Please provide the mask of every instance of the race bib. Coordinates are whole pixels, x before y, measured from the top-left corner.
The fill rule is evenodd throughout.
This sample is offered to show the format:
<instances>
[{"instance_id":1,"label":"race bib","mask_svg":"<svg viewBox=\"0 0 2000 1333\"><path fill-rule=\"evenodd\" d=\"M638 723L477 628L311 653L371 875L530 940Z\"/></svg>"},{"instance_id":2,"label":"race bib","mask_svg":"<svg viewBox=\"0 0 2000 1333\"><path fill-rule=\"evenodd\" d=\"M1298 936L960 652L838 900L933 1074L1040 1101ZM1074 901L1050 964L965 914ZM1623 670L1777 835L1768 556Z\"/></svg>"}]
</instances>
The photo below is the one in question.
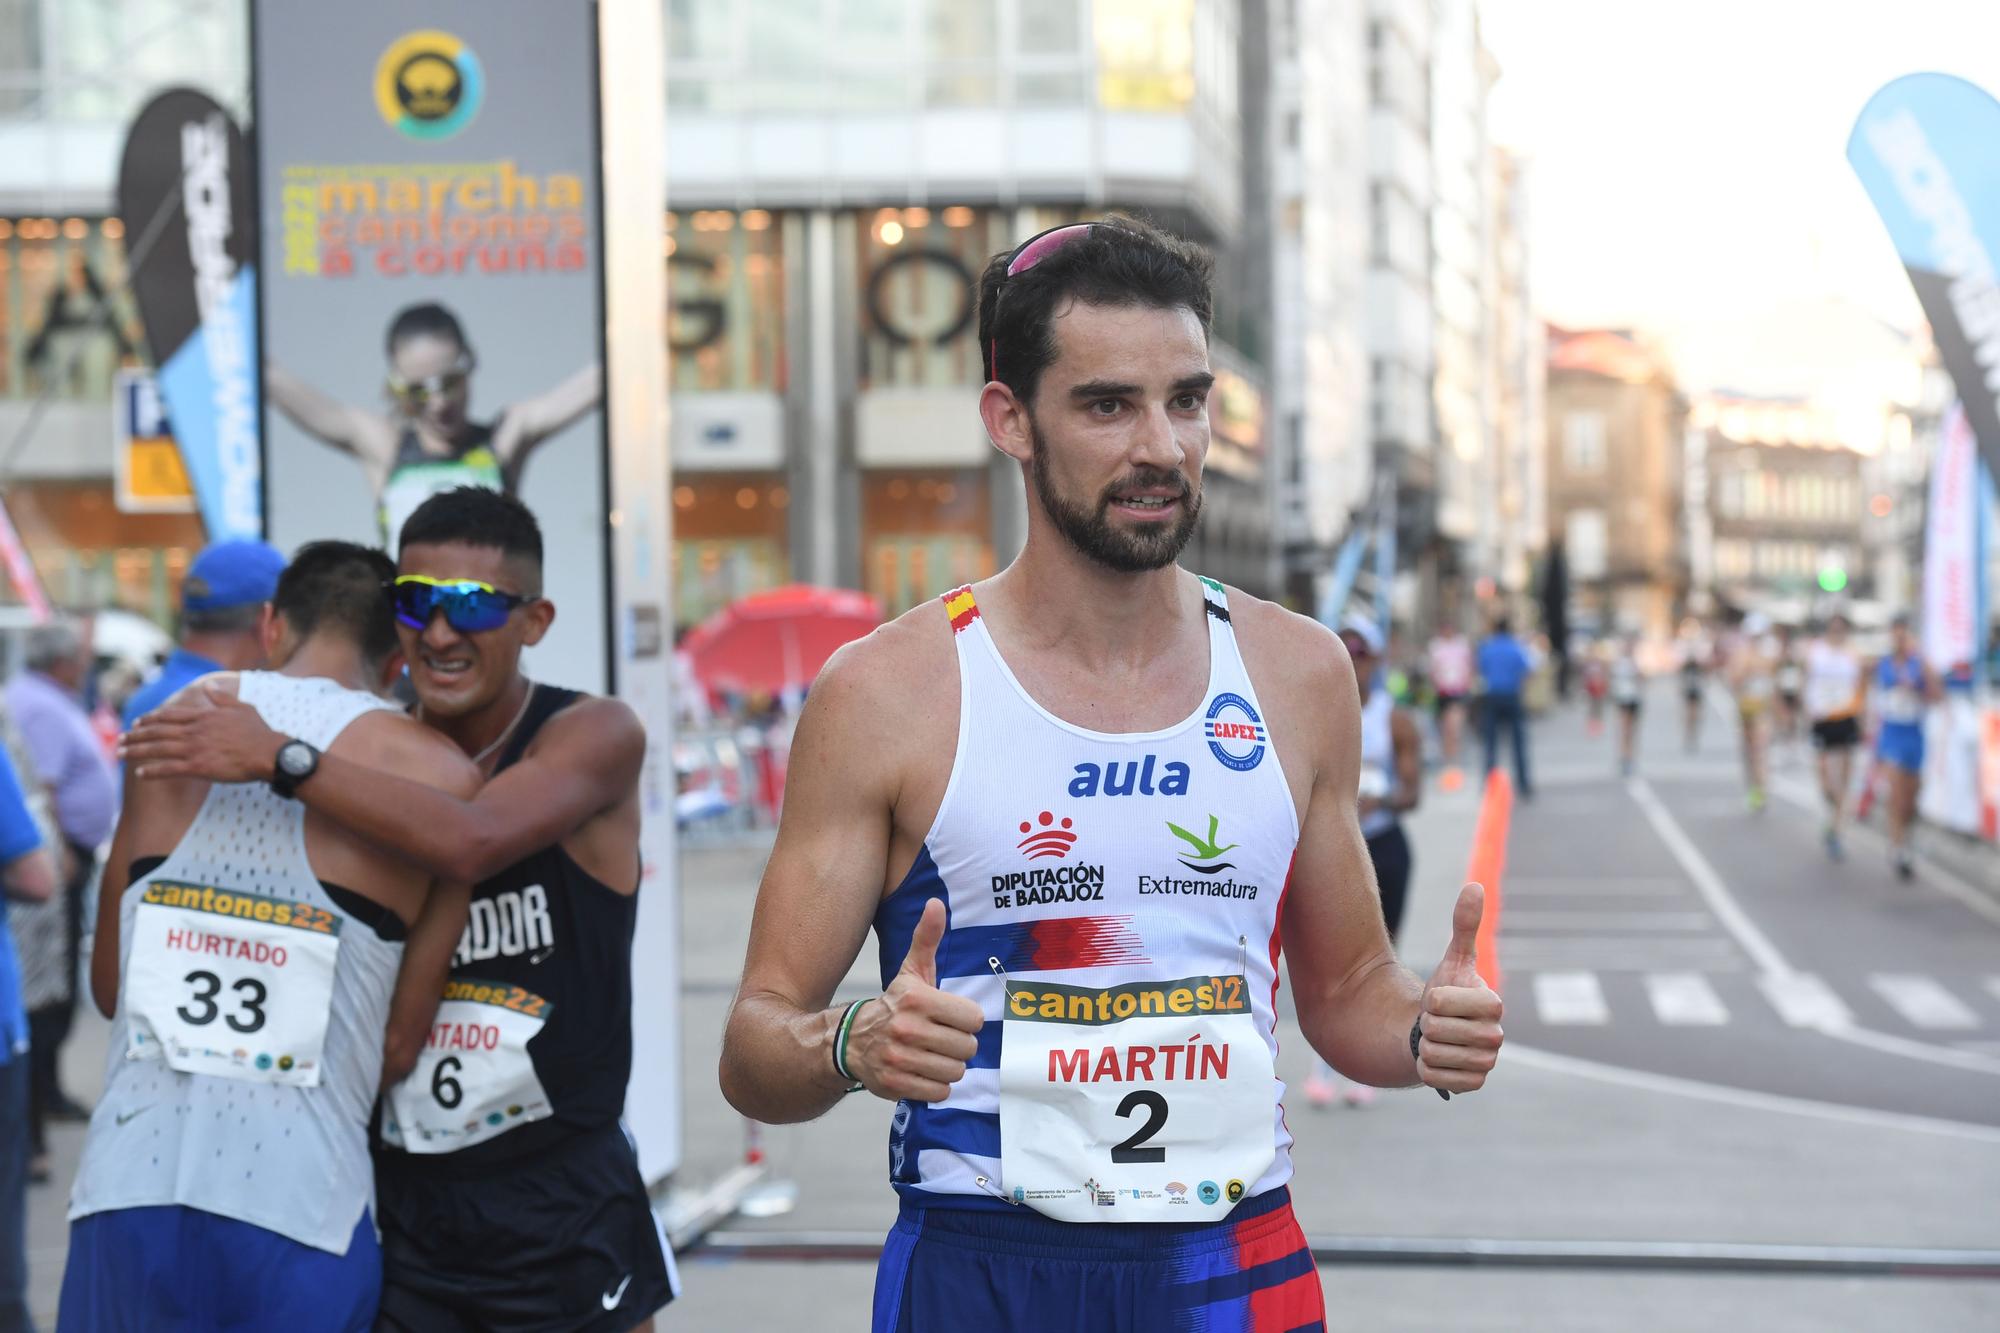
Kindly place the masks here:
<instances>
[{"instance_id":1,"label":"race bib","mask_svg":"<svg viewBox=\"0 0 2000 1333\"><path fill-rule=\"evenodd\" d=\"M1915 723L1922 718L1922 700L1915 689L1904 684L1888 690L1884 701L1883 716L1886 721L1905 724Z\"/></svg>"},{"instance_id":2,"label":"race bib","mask_svg":"<svg viewBox=\"0 0 2000 1333\"><path fill-rule=\"evenodd\" d=\"M162 1059L175 1070L263 1083L307 1087L319 1086L343 917L312 905L190 883L156 880L144 887L135 913L125 981L128 1028L127 1059Z\"/></svg>"},{"instance_id":3,"label":"race bib","mask_svg":"<svg viewBox=\"0 0 2000 1333\"><path fill-rule=\"evenodd\" d=\"M499 983L455 979L449 983L426 1043L410 1075L388 1091L381 1134L385 1142L415 1154L451 1153L552 1114L552 1107L534 1068L527 1044L542 1030L552 1009L550 1002L520 987Z\"/></svg>"},{"instance_id":4,"label":"race bib","mask_svg":"<svg viewBox=\"0 0 2000 1333\"><path fill-rule=\"evenodd\" d=\"M1802 673L1799 667L1788 664L1779 667L1777 671L1777 680L1780 689L1789 694L1799 693L1802 681Z\"/></svg>"},{"instance_id":5,"label":"race bib","mask_svg":"<svg viewBox=\"0 0 2000 1333\"><path fill-rule=\"evenodd\" d=\"M1189 1222L1218 1220L1245 1195L1274 1159L1275 1074L1270 1052L1253 1019L1245 977L1233 974L1095 988L1008 980L1000 1071L1001 1183L1008 1198L1055 1219L1072 1222Z\"/></svg>"},{"instance_id":6,"label":"race bib","mask_svg":"<svg viewBox=\"0 0 2000 1333\"><path fill-rule=\"evenodd\" d=\"M1743 698L1749 701L1760 702L1768 699L1772 692L1772 681L1767 675L1750 675L1743 682Z\"/></svg>"}]
</instances>

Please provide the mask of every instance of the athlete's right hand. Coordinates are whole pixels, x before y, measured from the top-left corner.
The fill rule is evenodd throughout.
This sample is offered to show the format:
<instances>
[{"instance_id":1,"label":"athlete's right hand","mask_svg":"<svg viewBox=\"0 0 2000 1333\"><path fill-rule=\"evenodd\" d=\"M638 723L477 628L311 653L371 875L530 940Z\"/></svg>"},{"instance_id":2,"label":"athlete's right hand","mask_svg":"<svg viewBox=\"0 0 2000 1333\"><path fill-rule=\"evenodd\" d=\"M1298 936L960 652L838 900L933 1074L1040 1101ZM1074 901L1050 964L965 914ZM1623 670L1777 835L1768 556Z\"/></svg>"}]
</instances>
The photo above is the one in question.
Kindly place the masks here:
<instances>
[{"instance_id":1,"label":"athlete's right hand","mask_svg":"<svg viewBox=\"0 0 2000 1333\"><path fill-rule=\"evenodd\" d=\"M983 1012L975 1000L938 989L936 952L946 926L943 901L928 901L912 936L911 948L900 970L879 1000L862 1005L851 1029L846 1056L847 1067L869 1091L884 1099L935 1102L948 1097L950 1085L962 1078L977 1048L975 1037L984 1024Z\"/></svg>"}]
</instances>

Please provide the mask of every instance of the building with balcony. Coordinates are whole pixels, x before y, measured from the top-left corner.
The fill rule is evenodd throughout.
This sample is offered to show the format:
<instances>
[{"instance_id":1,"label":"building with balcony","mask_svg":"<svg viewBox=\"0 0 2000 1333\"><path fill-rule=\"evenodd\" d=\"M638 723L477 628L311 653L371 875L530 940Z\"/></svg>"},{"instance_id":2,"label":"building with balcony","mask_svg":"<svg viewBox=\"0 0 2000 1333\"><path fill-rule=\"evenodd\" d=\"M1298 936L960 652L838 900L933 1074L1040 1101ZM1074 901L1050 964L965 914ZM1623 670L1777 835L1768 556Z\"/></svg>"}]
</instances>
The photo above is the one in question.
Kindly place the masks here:
<instances>
[{"instance_id":1,"label":"building with balcony","mask_svg":"<svg viewBox=\"0 0 2000 1333\"><path fill-rule=\"evenodd\" d=\"M1575 628L1668 635L1685 603L1687 582L1681 530L1683 433L1689 408L1664 357L1617 330L1572 330L1548 329L1546 424L1548 541L1561 544L1567 561Z\"/></svg>"},{"instance_id":2,"label":"building with balcony","mask_svg":"<svg viewBox=\"0 0 2000 1333\"><path fill-rule=\"evenodd\" d=\"M1688 424L1702 436L1706 479L1705 502L1712 552L1705 561L1716 602L1724 609L1763 611L1784 622L1800 623L1833 605L1874 598L1876 572L1863 557L1863 455L1841 436L1835 412L1809 401L1714 393L1695 401Z\"/></svg>"}]
</instances>

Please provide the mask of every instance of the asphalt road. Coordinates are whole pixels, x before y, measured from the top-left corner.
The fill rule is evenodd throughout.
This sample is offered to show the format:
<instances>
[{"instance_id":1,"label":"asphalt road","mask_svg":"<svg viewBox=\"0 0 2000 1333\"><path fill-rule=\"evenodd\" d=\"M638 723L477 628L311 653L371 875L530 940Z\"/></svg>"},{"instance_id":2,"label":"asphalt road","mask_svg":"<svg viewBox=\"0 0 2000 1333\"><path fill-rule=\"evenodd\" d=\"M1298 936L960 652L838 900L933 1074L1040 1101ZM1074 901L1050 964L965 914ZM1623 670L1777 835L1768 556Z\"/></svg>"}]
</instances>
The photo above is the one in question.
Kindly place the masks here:
<instances>
[{"instance_id":1,"label":"asphalt road","mask_svg":"<svg viewBox=\"0 0 2000 1333\"><path fill-rule=\"evenodd\" d=\"M1772 800L1761 814L1749 811L1735 748L1735 720L1714 701L1694 754L1682 747L1678 699L1654 690L1635 777L1616 774L1610 735L1588 736L1580 715L1558 715L1539 730L1537 799L1515 810L1498 946L1510 1038L1543 1049L1643 1071L1844 1106L2000 1127L2000 897L1988 897L1953 871L1925 863L1914 883L1895 880L1882 837L1867 827L1850 833L1845 860L1832 862L1822 848L1808 751L1779 752ZM2000 882L2000 857L1979 866Z\"/></svg>"}]
</instances>

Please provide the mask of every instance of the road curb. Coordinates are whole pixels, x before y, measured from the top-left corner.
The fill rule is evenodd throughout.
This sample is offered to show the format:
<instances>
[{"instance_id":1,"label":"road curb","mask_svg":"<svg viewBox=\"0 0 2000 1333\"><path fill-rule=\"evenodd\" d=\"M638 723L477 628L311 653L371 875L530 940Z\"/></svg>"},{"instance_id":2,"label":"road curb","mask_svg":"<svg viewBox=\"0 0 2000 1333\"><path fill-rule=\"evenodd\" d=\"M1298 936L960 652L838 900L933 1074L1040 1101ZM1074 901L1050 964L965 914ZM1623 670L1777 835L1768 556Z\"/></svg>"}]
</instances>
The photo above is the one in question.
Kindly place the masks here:
<instances>
[{"instance_id":1,"label":"road curb","mask_svg":"<svg viewBox=\"0 0 2000 1333\"><path fill-rule=\"evenodd\" d=\"M1391 1265L1644 1271L1794 1273L1835 1276L1950 1277L1984 1280L2000 1279L2000 1250L1822 1246L1671 1241L1521 1240L1481 1237L1308 1236L1308 1244L1317 1263L1359 1266ZM872 1233L829 1231L778 1232L721 1229L710 1232L685 1258L779 1261L872 1262L879 1258L883 1242Z\"/></svg>"}]
</instances>

